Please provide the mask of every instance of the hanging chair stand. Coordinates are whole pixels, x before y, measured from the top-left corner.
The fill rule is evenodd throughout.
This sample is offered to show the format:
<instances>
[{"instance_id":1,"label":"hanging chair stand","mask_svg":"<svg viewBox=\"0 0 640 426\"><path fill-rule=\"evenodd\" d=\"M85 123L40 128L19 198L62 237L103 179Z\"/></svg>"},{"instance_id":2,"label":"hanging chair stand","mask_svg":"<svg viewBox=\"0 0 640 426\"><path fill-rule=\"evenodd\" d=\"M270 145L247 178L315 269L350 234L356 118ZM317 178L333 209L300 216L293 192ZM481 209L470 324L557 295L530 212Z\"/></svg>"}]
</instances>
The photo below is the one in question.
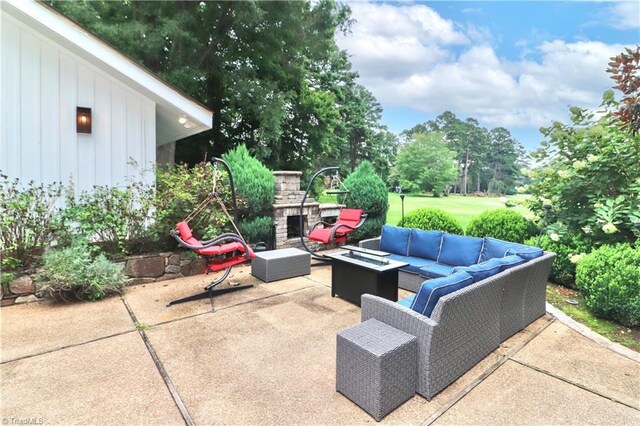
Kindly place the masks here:
<instances>
[{"instance_id":1,"label":"hanging chair stand","mask_svg":"<svg viewBox=\"0 0 640 426\"><path fill-rule=\"evenodd\" d=\"M315 173L309 182L301 202L299 218L300 222L300 238L302 246L314 259L324 261L332 261L330 257L315 252L308 247L305 239L309 239L325 243L338 242L342 242L346 241L346 234L350 233L359 228L363 225L368 215L357 209L341 209L340 214L336 223L332 224L322 221L315 224L311 229L308 236L304 236L304 205L315 180L319 176L329 172L336 172L340 169L337 167L326 167ZM348 195L350 191L337 189L325 191L328 195ZM315 231L323 234L322 238L315 239L312 235ZM348 218L341 218L343 211L347 211L353 216Z\"/></svg>"},{"instance_id":2,"label":"hanging chair stand","mask_svg":"<svg viewBox=\"0 0 640 426\"><path fill-rule=\"evenodd\" d=\"M226 170L229 177L233 206L233 219L229 214L226 208L220 199L216 191L217 175L217 168L214 174L213 190L206 199L202 202L181 222L177 224L175 229L170 231L170 235L176 239L181 246L193 250L207 260L206 274L224 270L222 276L212 282L204 288L205 292L170 302L167 306L208 298L213 302L213 297L224 294L243 290L254 286L250 285L235 286L219 289L214 288L223 282L229 275L233 266L251 260L254 256L253 250L249 247L237 228L237 208L235 190L232 173L228 165L223 159L213 157L212 161L215 165L219 162ZM187 224L213 200L217 201L230 221L236 233L230 232L219 235L212 239L201 242L193 237Z\"/></svg>"}]
</instances>

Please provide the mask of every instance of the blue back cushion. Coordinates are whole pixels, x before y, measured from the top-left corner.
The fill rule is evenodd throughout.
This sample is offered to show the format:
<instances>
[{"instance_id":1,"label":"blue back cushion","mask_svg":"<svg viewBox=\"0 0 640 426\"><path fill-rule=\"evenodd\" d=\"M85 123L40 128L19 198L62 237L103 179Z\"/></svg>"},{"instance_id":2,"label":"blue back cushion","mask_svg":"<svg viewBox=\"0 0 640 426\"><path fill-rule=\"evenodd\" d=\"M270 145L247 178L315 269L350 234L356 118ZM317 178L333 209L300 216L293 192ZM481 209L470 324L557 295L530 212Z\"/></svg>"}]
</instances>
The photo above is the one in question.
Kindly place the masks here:
<instances>
[{"instance_id":1,"label":"blue back cushion","mask_svg":"<svg viewBox=\"0 0 640 426\"><path fill-rule=\"evenodd\" d=\"M501 263L500 272L501 272L507 269L517 266L526 262L526 260L516 255L510 255L508 256L496 259L497 260Z\"/></svg>"},{"instance_id":2,"label":"blue back cushion","mask_svg":"<svg viewBox=\"0 0 640 426\"><path fill-rule=\"evenodd\" d=\"M437 262L454 266L467 266L478 263L483 243L483 238L462 236L453 234L444 233L441 248Z\"/></svg>"},{"instance_id":3,"label":"blue back cushion","mask_svg":"<svg viewBox=\"0 0 640 426\"><path fill-rule=\"evenodd\" d=\"M410 234L409 253L410 256L418 257L433 260L437 260L440 249L441 240L443 235L443 231L425 231L417 229L412 229Z\"/></svg>"},{"instance_id":4,"label":"blue back cushion","mask_svg":"<svg viewBox=\"0 0 640 426\"><path fill-rule=\"evenodd\" d=\"M449 276L425 281L421 286L411 306L411 309L426 316L430 316L434 309L439 299L444 296L463 288L473 283L472 277L465 272L459 272Z\"/></svg>"},{"instance_id":5,"label":"blue back cushion","mask_svg":"<svg viewBox=\"0 0 640 426\"><path fill-rule=\"evenodd\" d=\"M536 247L526 246L511 248L507 250L506 255L516 255L522 258L526 261L528 261L542 256L544 253L542 249Z\"/></svg>"},{"instance_id":6,"label":"blue back cushion","mask_svg":"<svg viewBox=\"0 0 640 426\"><path fill-rule=\"evenodd\" d=\"M466 267L458 267L454 268L452 272L455 273L461 271L465 272L472 276L474 283L499 273L501 271L502 263L497 259L490 259L488 261Z\"/></svg>"},{"instance_id":7,"label":"blue back cushion","mask_svg":"<svg viewBox=\"0 0 640 426\"><path fill-rule=\"evenodd\" d=\"M386 225L383 225L382 230L380 243L379 247L381 251L402 255L407 255L410 229Z\"/></svg>"},{"instance_id":8,"label":"blue back cushion","mask_svg":"<svg viewBox=\"0 0 640 426\"><path fill-rule=\"evenodd\" d=\"M541 256L543 254L542 250L538 248L516 243L509 242L489 237L484 237L484 244L480 261L485 261L494 258L501 258L511 254L520 255L521 251L525 256L520 256L528 260ZM511 250L513 250L513 252L506 253ZM527 256L530 258L525 258Z\"/></svg>"}]
</instances>

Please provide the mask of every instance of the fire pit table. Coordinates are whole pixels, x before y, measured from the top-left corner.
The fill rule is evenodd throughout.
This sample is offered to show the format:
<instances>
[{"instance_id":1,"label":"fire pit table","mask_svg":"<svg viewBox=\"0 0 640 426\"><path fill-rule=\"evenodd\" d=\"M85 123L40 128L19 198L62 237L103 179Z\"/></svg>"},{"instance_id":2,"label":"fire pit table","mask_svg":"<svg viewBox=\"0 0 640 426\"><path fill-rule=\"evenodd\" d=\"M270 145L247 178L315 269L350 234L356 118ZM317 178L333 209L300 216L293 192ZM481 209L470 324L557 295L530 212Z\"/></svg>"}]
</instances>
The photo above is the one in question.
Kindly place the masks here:
<instances>
[{"instance_id":1,"label":"fire pit table","mask_svg":"<svg viewBox=\"0 0 640 426\"><path fill-rule=\"evenodd\" d=\"M360 306L360 301L362 294L372 294L393 301L397 301L398 295L398 269L408 265L407 263L386 258L389 254L381 251L365 249L353 246L343 246L344 251L326 255L332 259L332 296L338 296Z\"/></svg>"}]
</instances>

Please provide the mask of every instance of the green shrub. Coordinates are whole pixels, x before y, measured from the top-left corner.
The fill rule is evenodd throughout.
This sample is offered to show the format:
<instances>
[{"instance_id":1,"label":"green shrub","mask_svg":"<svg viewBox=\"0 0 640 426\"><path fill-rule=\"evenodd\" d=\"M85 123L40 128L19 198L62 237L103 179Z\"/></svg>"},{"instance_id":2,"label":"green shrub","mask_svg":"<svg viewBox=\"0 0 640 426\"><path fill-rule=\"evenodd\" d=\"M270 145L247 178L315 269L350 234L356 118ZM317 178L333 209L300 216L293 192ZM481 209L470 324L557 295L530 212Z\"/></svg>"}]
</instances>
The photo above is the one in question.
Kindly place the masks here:
<instances>
[{"instance_id":1,"label":"green shrub","mask_svg":"<svg viewBox=\"0 0 640 426\"><path fill-rule=\"evenodd\" d=\"M168 235L170 230L174 229L176 224L181 221L195 209L212 191L213 179L213 166L209 163L201 163L189 168L185 165L165 166L156 169L156 194L154 201L156 216L152 231L157 238L161 249L171 249L176 247L176 241ZM206 239L215 237L221 228L229 221L216 202L212 202L190 222L190 226L198 238ZM224 177L217 181L216 191L232 214L230 192Z\"/></svg>"},{"instance_id":2,"label":"green shrub","mask_svg":"<svg viewBox=\"0 0 640 426\"><path fill-rule=\"evenodd\" d=\"M66 206L61 215L63 222L63 232L67 234L62 236L64 241L68 241L78 238L90 241L96 241L103 251L111 256L120 256L133 253L142 253L155 246L153 232L149 227L154 211L154 191L152 186L137 182L123 188L96 186L90 191L85 191L76 199L72 191L68 191Z\"/></svg>"},{"instance_id":3,"label":"green shrub","mask_svg":"<svg viewBox=\"0 0 640 426\"><path fill-rule=\"evenodd\" d=\"M75 241L70 247L59 249L48 249L44 256L44 265L37 278L40 281L44 281L43 290L49 293L54 299L59 300L79 299L98 300L111 293L119 293L126 284L123 266L109 262L104 255L100 253L96 258L91 257L90 250L87 243Z\"/></svg>"},{"instance_id":4,"label":"green shrub","mask_svg":"<svg viewBox=\"0 0 640 426\"><path fill-rule=\"evenodd\" d=\"M484 212L471 220L467 227L466 234L470 236L483 237L491 237L511 242L522 243L529 237L536 233L535 226L519 213L509 209L497 209Z\"/></svg>"},{"instance_id":5,"label":"green shrub","mask_svg":"<svg viewBox=\"0 0 640 426\"><path fill-rule=\"evenodd\" d=\"M587 305L597 316L613 320L628 327L634 327L640 325L640 249L632 247L628 244L620 244L613 246L603 246L595 250L578 262L576 278L576 284L583 294Z\"/></svg>"},{"instance_id":6,"label":"green shrub","mask_svg":"<svg viewBox=\"0 0 640 426\"><path fill-rule=\"evenodd\" d=\"M552 240L550 236L544 235L540 238L540 242L538 246L538 237L532 237L526 240L523 244L539 247L547 251L556 253L556 257L553 262L549 278L553 282L571 288L575 288L575 281L576 269L575 256L577 256L590 253L593 247L593 242L580 235L565 234L560 237L556 237L557 241Z\"/></svg>"},{"instance_id":7,"label":"green shrub","mask_svg":"<svg viewBox=\"0 0 640 426\"><path fill-rule=\"evenodd\" d=\"M463 234L463 228L457 219L448 213L442 210L433 208L424 208L422 209L418 209L408 213L398 224L398 226L409 228L415 228L425 230L439 230L450 233L457 234Z\"/></svg>"},{"instance_id":8,"label":"green shrub","mask_svg":"<svg viewBox=\"0 0 640 426\"><path fill-rule=\"evenodd\" d=\"M243 208L239 208L242 217L252 219L271 210L274 202L275 192L275 179L272 172L257 159L251 156L245 145L239 145L238 147L226 153L222 157L228 164L232 171L236 191L240 197L244 199L246 203Z\"/></svg>"},{"instance_id":9,"label":"green shrub","mask_svg":"<svg viewBox=\"0 0 640 426\"><path fill-rule=\"evenodd\" d=\"M62 185L57 183L46 186L38 185L32 181L23 186L18 179L10 180L4 175L0 175L0 270L13 270L23 267L28 267L43 253L45 248L54 237L54 232L57 222L57 214L56 204L62 193Z\"/></svg>"},{"instance_id":10,"label":"green shrub","mask_svg":"<svg viewBox=\"0 0 640 426\"><path fill-rule=\"evenodd\" d=\"M358 208L368 215L364 225L352 234L352 238L356 240L373 237L380 235L382 225L386 222L386 217L389 204L387 188L383 180L377 175L373 166L369 161L364 161L344 180L344 186L350 191L348 195L340 197L339 201L345 204L347 208Z\"/></svg>"},{"instance_id":11,"label":"green shrub","mask_svg":"<svg viewBox=\"0 0 640 426\"><path fill-rule=\"evenodd\" d=\"M262 216L254 219L242 221L238 224L238 227L240 232L247 242L254 244L260 242L268 242L271 240L272 230L272 225L273 223L271 217L266 216Z\"/></svg>"}]
</instances>

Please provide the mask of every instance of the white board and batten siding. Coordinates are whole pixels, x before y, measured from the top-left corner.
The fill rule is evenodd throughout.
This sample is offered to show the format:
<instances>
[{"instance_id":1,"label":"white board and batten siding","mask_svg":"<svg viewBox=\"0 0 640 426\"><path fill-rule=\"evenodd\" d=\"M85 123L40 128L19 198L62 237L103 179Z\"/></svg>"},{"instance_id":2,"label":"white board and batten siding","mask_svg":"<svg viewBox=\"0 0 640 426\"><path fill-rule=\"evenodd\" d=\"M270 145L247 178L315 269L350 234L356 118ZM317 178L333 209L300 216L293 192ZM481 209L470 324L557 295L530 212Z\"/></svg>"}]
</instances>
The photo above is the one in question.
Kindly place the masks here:
<instances>
[{"instance_id":1,"label":"white board and batten siding","mask_svg":"<svg viewBox=\"0 0 640 426\"><path fill-rule=\"evenodd\" d=\"M94 185L125 186L129 179L141 180L141 172L156 162L156 105L154 101L127 86L96 67L17 20L3 13L1 21L0 48L1 65L0 74L1 85L0 102L0 173L24 181L74 183L76 193L91 189ZM90 107L92 112L92 134L76 133L76 107ZM145 179L148 183L154 177L146 175ZM138 166L130 165L132 159Z\"/></svg>"}]
</instances>

